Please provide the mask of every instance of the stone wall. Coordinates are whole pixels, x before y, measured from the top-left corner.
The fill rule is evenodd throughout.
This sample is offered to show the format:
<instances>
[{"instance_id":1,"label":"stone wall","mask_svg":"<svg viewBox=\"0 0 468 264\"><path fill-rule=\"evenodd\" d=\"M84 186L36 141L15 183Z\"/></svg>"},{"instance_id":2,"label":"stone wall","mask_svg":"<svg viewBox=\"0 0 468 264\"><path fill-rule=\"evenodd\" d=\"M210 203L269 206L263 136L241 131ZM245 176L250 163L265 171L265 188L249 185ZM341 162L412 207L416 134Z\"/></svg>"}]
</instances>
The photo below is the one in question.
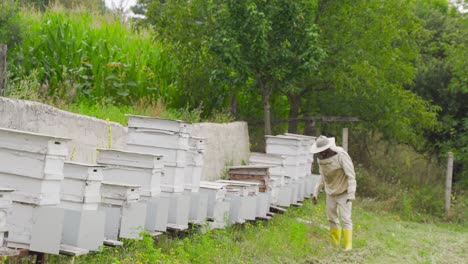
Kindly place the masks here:
<instances>
[{"instance_id":1,"label":"stone wall","mask_svg":"<svg viewBox=\"0 0 468 264\"><path fill-rule=\"evenodd\" d=\"M206 151L204 157L204 163L202 180L207 180L212 181L220 178L226 165L240 165L243 161L247 162L249 157L249 140L248 127L246 122L233 122L231 123L225 123L221 124L217 123L198 123L192 124L191 134L195 136L208 138L207 139Z\"/></svg>"},{"instance_id":2,"label":"stone wall","mask_svg":"<svg viewBox=\"0 0 468 264\"><path fill-rule=\"evenodd\" d=\"M0 97L0 127L27 131L73 139L68 145L69 151L69 159L79 162L94 163L96 160L96 147L108 147L108 126L106 121L92 117L72 113L65 111L43 104L35 102ZM122 149L125 147L126 128L117 123L109 122L112 133L112 147Z\"/></svg>"},{"instance_id":3,"label":"stone wall","mask_svg":"<svg viewBox=\"0 0 468 264\"><path fill-rule=\"evenodd\" d=\"M0 97L0 127L27 131L73 139L69 144L69 159L80 162L96 163L96 147L108 148L108 123L104 120L68 112L41 103ZM247 123L243 122L223 123L198 123L192 124L192 135L207 138L207 143L204 159L203 180L215 180L220 178L226 165L239 165L244 161L248 161L249 149L249 139ZM125 143L127 128L115 122L109 122L112 133L112 147L118 149L126 149Z\"/></svg>"}]
</instances>

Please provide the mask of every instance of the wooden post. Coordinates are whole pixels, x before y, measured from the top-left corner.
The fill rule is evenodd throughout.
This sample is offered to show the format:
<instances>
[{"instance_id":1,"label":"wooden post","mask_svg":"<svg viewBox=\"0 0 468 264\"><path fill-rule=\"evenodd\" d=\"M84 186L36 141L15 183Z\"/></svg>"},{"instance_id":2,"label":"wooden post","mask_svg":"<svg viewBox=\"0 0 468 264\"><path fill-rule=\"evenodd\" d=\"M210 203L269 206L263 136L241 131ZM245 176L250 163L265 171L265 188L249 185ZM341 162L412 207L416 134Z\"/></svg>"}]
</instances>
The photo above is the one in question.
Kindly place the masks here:
<instances>
[{"instance_id":1,"label":"wooden post","mask_svg":"<svg viewBox=\"0 0 468 264\"><path fill-rule=\"evenodd\" d=\"M345 151L348 152L348 128L343 128L342 133L342 146Z\"/></svg>"},{"instance_id":2,"label":"wooden post","mask_svg":"<svg viewBox=\"0 0 468 264\"><path fill-rule=\"evenodd\" d=\"M451 193L452 185L453 165L453 159L454 157L452 152L448 152L448 158L446 176L445 196L445 210L446 216L448 216L451 204Z\"/></svg>"},{"instance_id":3,"label":"wooden post","mask_svg":"<svg viewBox=\"0 0 468 264\"><path fill-rule=\"evenodd\" d=\"M6 72L7 67L6 63L7 53L7 45L3 44L0 44L0 96L4 96L4 93L6 81L6 76L7 70Z\"/></svg>"}]
</instances>

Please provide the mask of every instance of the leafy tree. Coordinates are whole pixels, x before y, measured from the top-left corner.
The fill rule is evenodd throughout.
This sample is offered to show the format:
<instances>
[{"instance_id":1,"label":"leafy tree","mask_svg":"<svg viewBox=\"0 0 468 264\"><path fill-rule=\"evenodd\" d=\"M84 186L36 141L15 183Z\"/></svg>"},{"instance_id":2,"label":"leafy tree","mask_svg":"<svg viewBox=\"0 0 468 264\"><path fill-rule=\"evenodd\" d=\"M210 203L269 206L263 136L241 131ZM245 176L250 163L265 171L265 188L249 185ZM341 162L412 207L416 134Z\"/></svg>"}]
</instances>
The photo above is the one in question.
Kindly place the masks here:
<instances>
[{"instance_id":1,"label":"leafy tree","mask_svg":"<svg viewBox=\"0 0 468 264\"><path fill-rule=\"evenodd\" d=\"M362 118L368 128L380 130L389 139L397 139L417 146L422 137L422 128L433 128L435 124L436 109L413 93L405 89L404 85L411 83L416 73L413 63L418 53L417 40L423 32L414 13L414 3L410 1L396 1L358 0L356 1L319 1L317 16L316 20L321 32L320 43L327 53L327 58L320 66L317 74L312 75L306 84L310 92L303 111L311 115L321 114L330 115L354 115Z\"/></svg>"},{"instance_id":2,"label":"leafy tree","mask_svg":"<svg viewBox=\"0 0 468 264\"><path fill-rule=\"evenodd\" d=\"M196 108L203 104L204 111L212 111L217 109L224 108L229 101L229 87L224 83L222 78L211 78L215 75L219 77L222 75L218 69L221 68L219 59L210 52L208 45L214 31L213 10L214 4L212 1L198 0L189 1L181 0L155 1L149 0L140 1L140 10L146 10L147 22L153 27L156 32L156 38L164 41L167 46L171 48L179 66L179 74L176 85L180 95L179 101L173 102L172 107L181 107L187 105Z\"/></svg>"},{"instance_id":3,"label":"leafy tree","mask_svg":"<svg viewBox=\"0 0 468 264\"><path fill-rule=\"evenodd\" d=\"M13 46L21 42L22 38L22 34L21 21L19 13L19 8L17 4L12 0L7 0L0 3L0 44L7 44L8 48L13 48Z\"/></svg>"},{"instance_id":4,"label":"leafy tree","mask_svg":"<svg viewBox=\"0 0 468 264\"><path fill-rule=\"evenodd\" d=\"M418 70L414 84L408 87L427 100L441 107L438 118L441 125L437 131L425 131L425 137L429 140L426 149L432 153L441 153L444 158L446 151L455 151L456 162L455 167L455 179L459 180L464 177L465 184L468 185L468 173L464 172L468 161L468 76L468 53L467 49L468 43L468 26L466 14L460 13L454 8L450 8L448 1L425 0L419 1L415 12L422 21L428 37L420 42L421 52L417 59L416 64Z\"/></svg>"},{"instance_id":5,"label":"leafy tree","mask_svg":"<svg viewBox=\"0 0 468 264\"><path fill-rule=\"evenodd\" d=\"M254 0L239 1L229 0L222 3L216 17L217 27L213 42L213 49L222 59L227 68L235 72L234 77L243 81L238 82L243 83L251 80L257 94L261 94L264 114L265 135L271 134L270 105L270 97L273 92L282 90L294 94L293 89L287 89L297 80L308 74L317 67L320 61L324 56L322 49L317 46L318 31L314 24L313 9L312 1L290 1L274 0L270 1Z\"/></svg>"}]
</instances>

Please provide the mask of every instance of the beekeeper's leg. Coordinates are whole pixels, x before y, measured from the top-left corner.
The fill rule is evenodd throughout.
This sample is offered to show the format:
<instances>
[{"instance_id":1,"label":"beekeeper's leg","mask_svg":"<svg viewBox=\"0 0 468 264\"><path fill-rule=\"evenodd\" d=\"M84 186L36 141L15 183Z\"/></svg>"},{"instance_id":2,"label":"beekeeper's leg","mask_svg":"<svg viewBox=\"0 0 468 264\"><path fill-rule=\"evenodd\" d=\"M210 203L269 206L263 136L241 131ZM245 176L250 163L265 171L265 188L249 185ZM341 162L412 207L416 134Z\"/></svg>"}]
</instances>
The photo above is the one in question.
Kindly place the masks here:
<instances>
[{"instance_id":1,"label":"beekeeper's leg","mask_svg":"<svg viewBox=\"0 0 468 264\"><path fill-rule=\"evenodd\" d=\"M338 206L337 201L335 196L326 195L326 203L328 219L330 224L330 234L332 241L334 245L338 246L340 245L341 235L341 229L339 221L338 210Z\"/></svg>"},{"instance_id":2,"label":"beekeeper's leg","mask_svg":"<svg viewBox=\"0 0 468 264\"><path fill-rule=\"evenodd\" d=\"M352 248L352 234L353 226L351 217L352 213L352 202L346 202L347 200L348 195L346 193L337 197L337 202L339 209L343 226L343 232L345 251L351 250Z\"/></svg>"}]
</instances>

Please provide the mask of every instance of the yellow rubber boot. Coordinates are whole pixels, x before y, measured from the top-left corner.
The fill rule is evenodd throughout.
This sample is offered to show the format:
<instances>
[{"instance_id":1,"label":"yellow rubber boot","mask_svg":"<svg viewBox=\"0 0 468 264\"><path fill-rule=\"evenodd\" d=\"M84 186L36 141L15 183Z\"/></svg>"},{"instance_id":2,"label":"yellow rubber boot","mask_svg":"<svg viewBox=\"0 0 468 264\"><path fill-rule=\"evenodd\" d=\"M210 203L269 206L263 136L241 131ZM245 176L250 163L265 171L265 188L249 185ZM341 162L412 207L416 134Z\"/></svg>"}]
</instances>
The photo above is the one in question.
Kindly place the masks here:
<instances>
[{"instance_id":1,"label":"yellow rubber boot","mask_svg":"<svg viewBox=\"0 0 468 264\"><path fill-rule=\"evenodd\" d=\"M345 245L344 251L350 251L352 248L352 229L345 229L344 231L343 229L344 241L344 247Z\"/></svg>"},{"instance_id":2,"label":"yellow rubber boot","mask_svg":"<svg viewBox=\"0 0 468 264\"><path fill-rule=\"evenodd\" d=\"M330 237L331 235L332 242L335 246L339 246L340 245L341 235L341 228L330 228Z\"/></svg>"}]
</instances>

